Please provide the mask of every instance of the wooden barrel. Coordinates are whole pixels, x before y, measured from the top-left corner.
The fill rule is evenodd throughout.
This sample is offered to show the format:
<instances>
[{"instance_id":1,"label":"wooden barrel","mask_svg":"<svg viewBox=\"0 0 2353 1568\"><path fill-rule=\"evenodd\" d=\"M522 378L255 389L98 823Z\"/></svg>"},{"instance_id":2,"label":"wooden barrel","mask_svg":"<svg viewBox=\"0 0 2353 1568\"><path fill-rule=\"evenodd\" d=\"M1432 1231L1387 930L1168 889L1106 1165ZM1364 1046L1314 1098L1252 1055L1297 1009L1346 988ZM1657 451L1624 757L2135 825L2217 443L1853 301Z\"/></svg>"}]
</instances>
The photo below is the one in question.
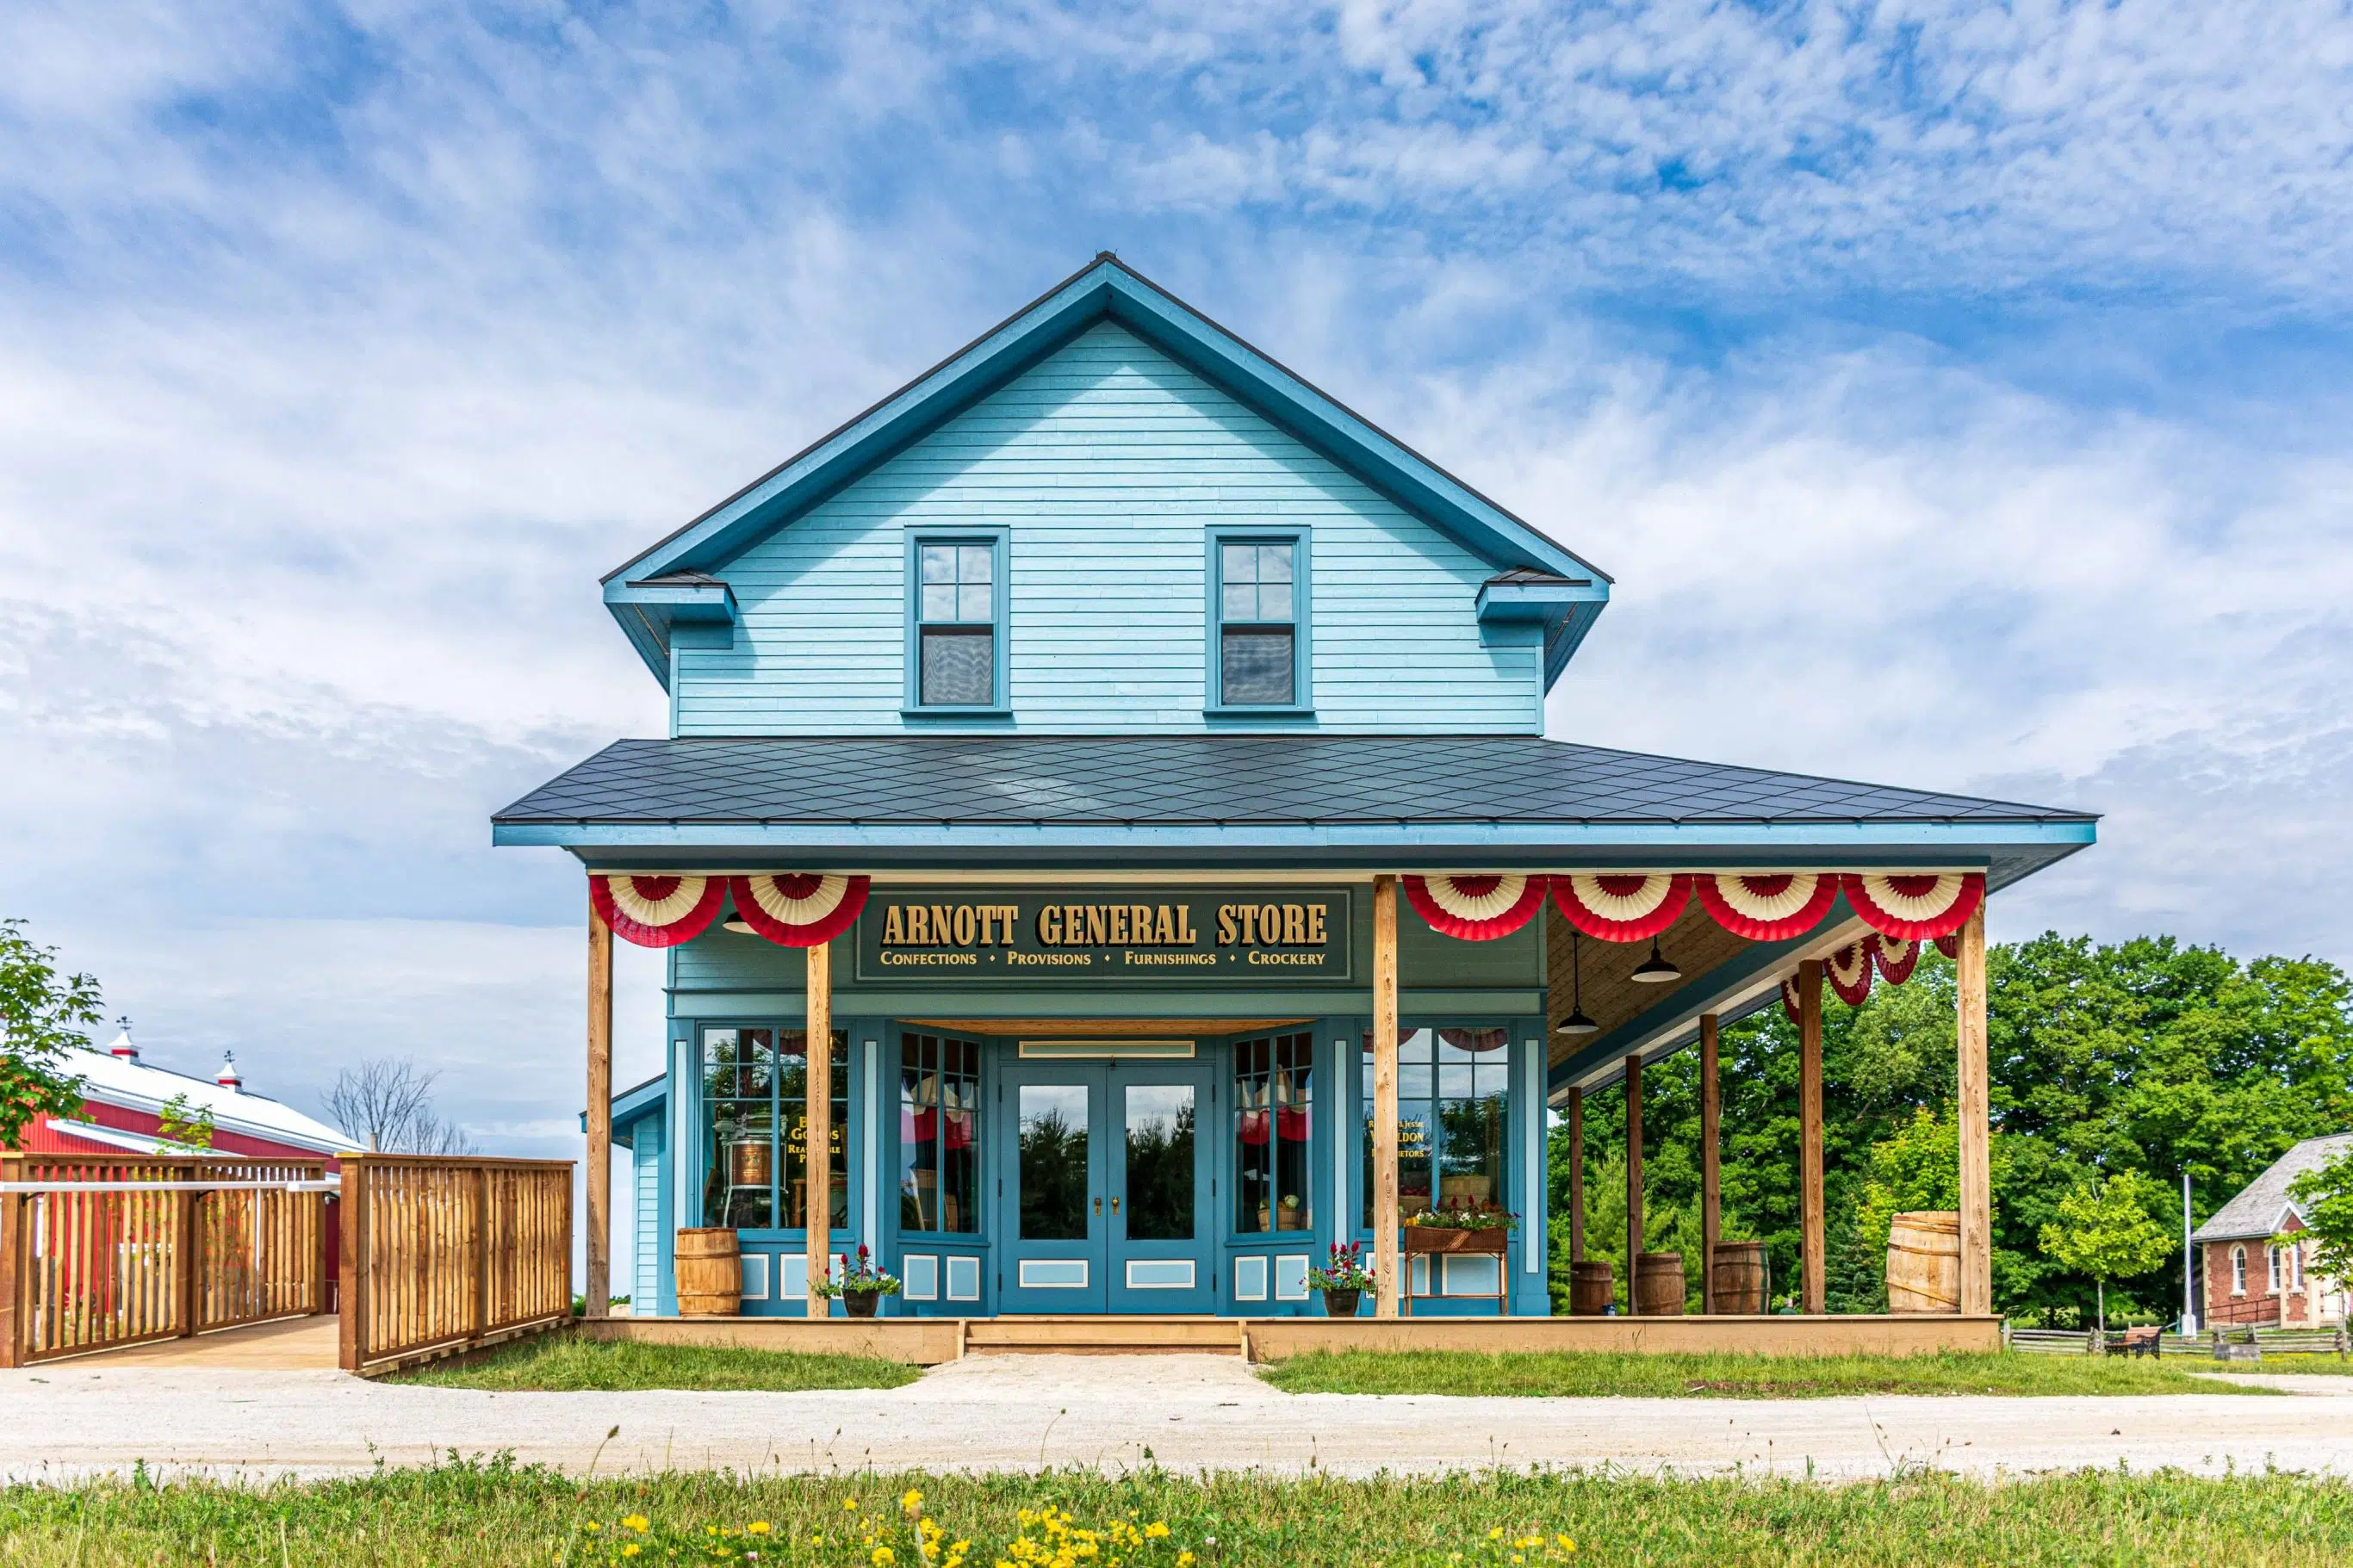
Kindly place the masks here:
<instances>
[{"instance_id":1,"label":"wooden barrel","mask_svg":"<svg viewBox=\"0 0 2353 1568\"><path fill-rule=\"evenodd\" d=\"M742 1273L736 1230L723 1228L683 1228L677 1231L675 1273L679 1313L690 1317L734 1316L740 1313Z\"/></svg>"},{"instance_id":2,"label":"wooden barrel","mask_svg":"<svg viewBox=\"0 0 2353 1568\"><path fill-rule=\"evenodd\" d=\"M1571 1263L1571 1315L1605 1315L1614 1299L1614 1278L1612 1265L1607 1260L1587 1260Z\"/></svg>"},{"instance_id":3,"label":"wooden barrel","mask_svg":"<svg viewBox=\"0 0 2353 1568\"><path fill-rule=\"evenodd\" d=\"M1959 1215L1951 1211L1920 1211L1897 1214L1893 1220L1886 1256L1886 1282L1891 1313L1954 1313L1959 1310Z\"/></svg>"},{"instance_id":4,"label":"wooden barrel","mask_svg":"<svg viewBox=\"0 0 2353 1568\"><path fill-rule=\"evenodd\" d=\"M1638 1255L1635 1263L1633 1310L1638 1316L1676 1316L1684 1315L1687 1291L1681 1254L1672 1252L1648 1252Z\"/></svg>"},{"instance_id":5,"label":"wooden barrel","mask_svg":"<svg viewBox=\"0 0 2353 1568\"><path fill-rule=\"evenodd\" d=\"M1766 1286L1766 1259L1764 1243L1755 1240L1717 1242L1715 1246L1712 1263L1714 1303L1716 1314L1759 1315L1765 1313Z\"/></svg>"}]
</instances>

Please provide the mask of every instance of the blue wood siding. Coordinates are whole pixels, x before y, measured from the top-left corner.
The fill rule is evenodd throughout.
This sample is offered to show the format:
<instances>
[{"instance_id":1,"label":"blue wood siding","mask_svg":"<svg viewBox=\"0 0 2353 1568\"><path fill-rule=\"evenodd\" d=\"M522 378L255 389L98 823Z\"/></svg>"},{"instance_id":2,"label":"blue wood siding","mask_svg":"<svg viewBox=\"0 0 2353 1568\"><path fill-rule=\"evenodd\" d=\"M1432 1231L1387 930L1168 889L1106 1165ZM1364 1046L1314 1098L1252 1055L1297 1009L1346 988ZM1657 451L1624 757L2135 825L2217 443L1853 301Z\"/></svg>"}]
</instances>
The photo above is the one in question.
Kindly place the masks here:
<instances>
[{"instance_id":1,"label":"blue wood siding","mask_svg":"<svg viewBox=\"0 0 2353 1568\"><path fill-rule=\"evenodd\" d=\"M1211 525L1305 527L1313 534L1313 719L1270 721L1272 727L1386 732L1537 732L1542 726L1540 649L1483 644L1474 600L1492 566L1118 325L1099 323L997 392L742 553L723 571L743 616L730 647L679 647L673 653L673 726L679 735L852 732L959 727L956 721L902 717L904 541L907 531L997 524L1010 528L1009 720L976 721L972 727L1055 731L1236 729L1235 721L1206 719L1205 530Z\"/></svg>"},{"instance_id":2,"label":"blue wood siding","mask_svg":"<svg viewBox=\"0 0 2353 1568\"><path fill-rule=\"evenodd\" d=\"M631 1312L636 1317L668 1311L662 1300L670 1229L665 1217L668 1171L664 1116L646 1116L637 1123L632 1141L632 1260Z\"/></svg>"}]
</instances>

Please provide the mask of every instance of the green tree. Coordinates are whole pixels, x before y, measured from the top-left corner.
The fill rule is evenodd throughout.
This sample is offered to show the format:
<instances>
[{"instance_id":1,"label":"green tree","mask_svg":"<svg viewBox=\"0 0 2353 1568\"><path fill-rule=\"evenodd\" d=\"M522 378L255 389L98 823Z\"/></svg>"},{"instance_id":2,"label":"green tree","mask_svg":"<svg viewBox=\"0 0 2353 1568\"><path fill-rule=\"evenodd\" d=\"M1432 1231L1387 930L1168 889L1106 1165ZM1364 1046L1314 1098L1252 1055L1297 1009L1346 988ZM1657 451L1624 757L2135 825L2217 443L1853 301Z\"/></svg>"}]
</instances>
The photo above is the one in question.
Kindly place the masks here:
<instances>
[{"instance_id":1,"label":"green tree","mask_svg":"<svg viewBox=\"0 0 2353 1568\"><path fill-rule=\"evenodd\" d=\"M159 1153L175 1153L186 1148L211 1149L216 1131L216 1122L210 1107L194 1107L185 1092L174 1096L159 1110Z\"/></svg>"},{"instance_id":2,"label":"green tree","mask_svg":"<svg viewBox=\"0 0 2353 1568\"><path fill-rule=\"evenodd\" d=\"M21 919L0 920L0 1148L16 1146L27 1124L41 1115L74 1116L79 1110L79 1079L62 1072L60 1058L66 1049L89 1044L85 1029L102 1021L100 994L97 981L88 974L58 975L55 950L40 947L25 934Z\"/></svg>"},{"instance_id":3,"label":"green tree","mask_svg":"<svg viewBox=\"0 0 2353 1568\"><path fill-rule=\"evenodd\" d=\"M2289 1193L2305 1215L2307 1230L2299 1236L2278 1238L2283 1245L2307 1240L2316 1242L2315 1272L2339 1281L2353 1281L2353 1150L2321 1168L2300 1174L2290 1184Z\"/></svg>"},{"instance_id":4,"label":"green tree","mask_svg":"<svg viewBox=\"0 0 2353 1568\"><path fill-rule=\"evenodd\" d=\"M2168 1227L2151 1217L2167 1198L2166 1189L2139 1172L2126 1172L2108 1176L2104 1183L2080 1185L2059 1200L2057 1222L2041 1231L2042 1248L2068 1268L2093 1278L2098 1291L2099 1323L2105 1328L2105 1285L2109 1279L2127 1279L2151 1272L2165 1261L2173 1245Z\"/></svg>"}]
</instances>

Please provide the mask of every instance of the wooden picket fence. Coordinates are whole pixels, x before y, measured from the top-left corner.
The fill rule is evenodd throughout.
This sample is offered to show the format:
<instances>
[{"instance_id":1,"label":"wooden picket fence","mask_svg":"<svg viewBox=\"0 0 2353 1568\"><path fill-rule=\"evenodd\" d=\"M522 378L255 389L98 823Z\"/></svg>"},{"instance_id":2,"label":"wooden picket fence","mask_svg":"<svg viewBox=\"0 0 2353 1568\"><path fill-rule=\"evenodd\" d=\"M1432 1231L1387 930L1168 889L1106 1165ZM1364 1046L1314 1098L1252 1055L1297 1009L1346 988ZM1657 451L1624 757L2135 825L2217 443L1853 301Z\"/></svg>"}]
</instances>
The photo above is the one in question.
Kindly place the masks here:
<instances>
[{"instance_id":1,"label":"wooden picket fence","mask_svg":"<svg viewBox=\"0 0 2353 1568\"><path fill-rule=\"evenodd\" d=\"M2271 1354L2336 1354L2341 1358L2353 1354L2353 1335L2343 1327L2310 1331L2230 1328L2187 1337L2169 1331L2158 1337L2160 1357L2187 1356L2222 1360L2222 1346L2253 1347ZM2088 1330L2005 1329L2005 1344L2011 1350L2026 1353L2073 1355L2099 1355L2117 1336L2111 1334L2107 1342L2095 1331Z\"/></svg>"},{"instance_id":2,"label":"wooden picket fence","mask_svg":"<svg viewBox=\"0 0 2353 1568\"><path fill-rule=\"evenodd\" d=\"M341 1365L347 1372L372 1374L567 1323L571 1313L572 1167L569 1162L369 1153L343 1155Z\"/></svg>"},{"instance_id":3,"label":"wooden picket fence","mask_svg":"<svg viewBox=\"0 0 2353 1568\"><path fill-rule=\"evenodd\" d=\"M8 1366L330 1310L328 1177L323 1162L180 1155L0 1154L0 1366Z\"/></svg>"}]
</instances>

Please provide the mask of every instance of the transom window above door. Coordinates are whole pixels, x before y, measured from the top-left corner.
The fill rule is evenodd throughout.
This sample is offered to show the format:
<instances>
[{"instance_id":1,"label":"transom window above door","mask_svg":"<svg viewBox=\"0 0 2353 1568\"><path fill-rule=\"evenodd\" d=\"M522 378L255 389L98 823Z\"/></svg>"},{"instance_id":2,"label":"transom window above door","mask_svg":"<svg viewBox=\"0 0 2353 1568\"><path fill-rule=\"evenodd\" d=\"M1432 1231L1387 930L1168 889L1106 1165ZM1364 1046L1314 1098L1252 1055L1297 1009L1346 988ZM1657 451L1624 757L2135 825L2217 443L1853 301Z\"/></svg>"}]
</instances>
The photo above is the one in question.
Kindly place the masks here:
<instances>
[{"instance_id":1,"label":"transom window above door","mask_svg":"<svg viewBox=\"0 0 2353 1568\"><path fill-rule=\"evenodd\" d=\"M1000 531L968 536L909 538L907 710L912 714L991 714L1005 711L1007 594L1004 536Z\"/></svg>"},{"instance_id":2,"label":"transom window above door","mask_svg":"<svg viewBox=\"0 0 2353 1568\"><path fill-rule=\"evenodd\" d=\"M1270 537L1213 531L1210 552L1210 711L1303 713L1308 709L1305 629L1307 617L1306 540L1304 533Z\"/></svg>"}]
</instances>

